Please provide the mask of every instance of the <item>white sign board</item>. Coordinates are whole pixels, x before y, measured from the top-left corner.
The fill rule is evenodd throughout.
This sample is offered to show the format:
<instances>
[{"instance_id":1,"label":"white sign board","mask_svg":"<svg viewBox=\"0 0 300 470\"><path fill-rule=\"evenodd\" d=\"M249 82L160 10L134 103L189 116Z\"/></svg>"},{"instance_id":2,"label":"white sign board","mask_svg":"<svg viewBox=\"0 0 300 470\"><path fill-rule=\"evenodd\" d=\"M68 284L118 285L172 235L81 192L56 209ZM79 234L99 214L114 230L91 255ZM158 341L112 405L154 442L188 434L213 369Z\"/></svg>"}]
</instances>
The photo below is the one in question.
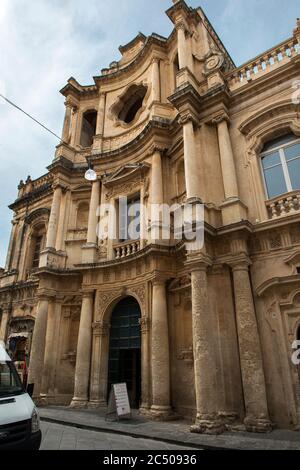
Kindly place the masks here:
<instances>
[{"instance_id":1,"label":"white sign board","mask_svg":"<svg viewBox=\"0 0 300 470\"><path fill-rule=\"evenodd\" d=\"M112 415L116 415L118 419L126 417L131 416L131 412L128 394L127 389L127 383L122 383L120 384L116 384L112 385L112 388L110 394L107 412L107 416Z\"/></svg>"}]
</instances>

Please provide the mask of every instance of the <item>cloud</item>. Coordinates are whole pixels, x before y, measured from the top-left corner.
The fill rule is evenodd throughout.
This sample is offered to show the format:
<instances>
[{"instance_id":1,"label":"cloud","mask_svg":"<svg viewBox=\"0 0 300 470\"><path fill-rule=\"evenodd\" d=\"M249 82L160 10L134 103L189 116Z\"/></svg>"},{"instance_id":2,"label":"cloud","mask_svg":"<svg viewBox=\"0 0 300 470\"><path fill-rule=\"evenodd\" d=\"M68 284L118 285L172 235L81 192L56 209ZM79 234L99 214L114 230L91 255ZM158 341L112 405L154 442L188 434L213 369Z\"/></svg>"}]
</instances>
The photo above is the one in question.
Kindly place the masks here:
<instances>
[{"instance_id":1,"label":"cloud","mask_svg":"<svg viewBox=\"0 0 300 470\"><path fill-rule=\"evenodd\" d=\"M118 45L127 43L140 31L149 34L155 32L167 36L171 31L172 25L164 12L171 4L171 0L73 0L0 0L0 89L11 99L60 135L64 116L64 99L58 92L70 76L74 76L83 84L93 83L92 77L114 60L119 59ZM50 164L58 141L18 111L3 103L0 98L0 266L4 264L9 236L12 214L7 207L17 197L17 186L20 179L25 179L29 173L34 179L45 173L46 166ZM291 35L298 9L298 0L289 0L289 8L285 10L284 19L280 0L248 0L223 0L201 0L202 6L236 61L243 62L270 46ZM189 6L198 7L198 0L189 0Z\"/></svg>"}]
</instances>

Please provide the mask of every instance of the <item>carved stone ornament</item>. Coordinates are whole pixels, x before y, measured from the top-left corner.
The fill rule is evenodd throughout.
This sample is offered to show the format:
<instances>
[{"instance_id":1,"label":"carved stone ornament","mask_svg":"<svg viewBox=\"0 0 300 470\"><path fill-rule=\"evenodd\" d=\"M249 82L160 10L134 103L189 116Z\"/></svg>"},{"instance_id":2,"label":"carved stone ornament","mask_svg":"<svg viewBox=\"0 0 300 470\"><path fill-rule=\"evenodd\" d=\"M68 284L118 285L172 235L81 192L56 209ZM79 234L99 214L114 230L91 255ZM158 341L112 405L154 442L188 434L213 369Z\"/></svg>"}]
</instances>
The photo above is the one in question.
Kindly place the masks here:
<instances>
[{"instance_id":1,"label":"carved stone ornament","mask_svg":"<svg viewBox=\"0 0 300 470\"><path fill-rule=\"evenodd\" d=\"M212 49L206 57L205 63L204 70L206 74L211 74L209 73L214 72L221 69L224 64L224 55L218 51L213 49Z\"/></svg>"}]
</instances>

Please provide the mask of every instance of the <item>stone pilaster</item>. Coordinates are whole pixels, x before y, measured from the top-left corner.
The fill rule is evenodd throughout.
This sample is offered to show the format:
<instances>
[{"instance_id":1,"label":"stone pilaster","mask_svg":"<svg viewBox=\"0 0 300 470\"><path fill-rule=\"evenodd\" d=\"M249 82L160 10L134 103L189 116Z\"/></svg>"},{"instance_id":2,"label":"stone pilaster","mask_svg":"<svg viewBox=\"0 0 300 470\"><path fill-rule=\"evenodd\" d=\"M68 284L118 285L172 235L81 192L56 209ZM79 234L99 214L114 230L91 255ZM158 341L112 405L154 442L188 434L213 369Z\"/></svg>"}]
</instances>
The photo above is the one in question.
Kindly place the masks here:
<instances>
[{"instance_id":1,"label":"stone pilaster","mask_svg":"<svg viewBox=\"0 0 300 470\"><path fill-rule=\"evenodd\" d=\"M152 100L158 102L161 100L161 93L160 72L160 62L159 58L154 58L152 61Z\"/></svg>"},{"instance_id":2,"label":"stone pilaster","mask_svg":"<svg viewBox=\"0 0 300 470\"><path fill-rule=\"evenodd\" d=\"M100 93L97 118L96 129L96 134L94 137L94 141L93 148L98 150L100 151L102 150L102 146L104 131L105 114L106 98L106 94L104 93Z\"/></svg>"},{"instance_id":3,"label":"stone pilaster","mask_svg":"<svg viewBox=\"0 0 300 470\"><path fill-rule=\"evenodd\" d=\"M46 404L49 393L50 380L53 372L53 368L55 368L54 357L54 339L56 334L55 327L55 302L52 298L48 305L48 309L47 324L45 345L44 360L42 375L40 397L42 401Z\"/></svg>"},{"instance_id":4,"label":"stone pilaster","mask_svg":"<svg viewBox=\"0 0 300 470\"><path fill-rule=\"evenodd\" d=\"M231 139L228 126L230 121L228 116L224 111L212 120L212 123L217 126L219 149L225 196L225 200L221 206L224 225L234 223L247 218L247 207L240 201L238 187L236 170L233 153Z\"/></svg>"},{"instance_id":5,"label":"stone pilaster","mask_svg":"<svg viewBox=\"0 0 300 470\"><path fill-rule=\"evenodd\" d=\"M232 148L231 140L228 127L229 119L227 115L224 113L213 120L216 125L218 133L219 147L221 164L225 194L225 199L238 198L238 189L236 172L233 153Z\"/></svg>"},{"instance_id":6,"label":"stone pilaster","mask_svg":"<svg viewBox=\"0 0 300 470\"><path fill-rule=\"evenodd\" d=\"M10 309L6 307L3 307L2 310L2 314L0 328L0 340L6 342L7 336L7 331L10 313Z\"/></svg>"},{"instance_id":7,"label":"stone pilaster","mask_svg":"<svg viewBox=\"0 0 300 470\"><path fill-rule=\"evenodd\" d=\"M151 335L152 359L151 363L152 369L152 402L151 413L154 418L161 419L166 419L171 415L170 400L170 370L169 347L168 316L167 309L166 288L165 281L161 280L157 280L153 282L152 301L152 322Z\"/></svg>"},{"instance_id":8,"label":"stone pilaster","mask_svg":"<svg viewBox=\"0 0 300 470\"><path fill-rule=\"evenodd\" d=\"M154 149L152 157L151 183L150 192L151 192L150 196L151 207L150 205L151 213L151 239L152 243L158 242L161 238L161 227L162 217L159 208L163 203L164 200L163 195L163 181L162 162L161 149Z\"/></svg>"},{"instance_id":9,"label":"stone pilaster","mask_svg":"<svg viewBox=\"0 0 300 470\"><path fill-rule=\"evenodd\" d=\"M83 263L92 263L96 261L97 257L97 235L98 213L98 209L100 202L100 194L101 184L99 179L98 179L92 183L92 187L90 203L88 223L87 240L86 245L82 247L82 259Z\"/></svg>"},{"instance_id":10,"label":"stone pilaster","mask_svg":"<svg viewBox=\"0 0 300 470\"><path fill-rule=\"evenodd\" d=\"M54 191L52 203L50 216L49 221L46 242L46 248L50 248L55 249L56 244L56 240L60 210L61 201L62 195L62 187L58 184L54 189Z\"/></svg>"},{"instance_id":11,"label":"stone pilaster","mask_svg":"<svg viewBox=\"0 0 300 470\"><path fill-rule=\"evenodd\" d=\"M70 132L71 128L72 110L73 106L70 100L67 99L65 103L66 109L63 127L62 136L62 141L67 144L70 142L70 136L71 138Z\"/></svg>"},{"instance_id":12,"label":"stone pilaster","mask_svg":"<svg viewBox=\"0 0 300 470\"><path fill-rule=\"evenodd\" d=\"M30 358L28 381L28 384L34 384L34 389L33 398L39 398L41 390L41 384L43 371L45 350L46 338L47 326L47 322L49 303L49 297L45 295L40 296L37 308L37 312L33 334Z\"/></svg>"},{"instance_id":13,"label":"stone pilaster","mask_svg":"<svg viewBox=\"0 0 300 470\"><path fill-rule=\"evenodd\" d=\"M141 351L141 401L140 412L148 414L150 407L150 370L150 349L149 351L150 343L150 321L147 315L141 318L140 322L142 338Z\"/></svg>"},{"instance_id":14,"label":"stone pilaster","mask_svg":"<svg viewBox=\"0 0 300 470\"><path fill-rule=\"evenodd\" d=\"M176 26L177 33L178 47L178 53L179 69L188 68L192 71L192 65L193 61L191 49L189 42L189 38L186 37L187 28L186 27L184 23L185 22L179 22Z\"/></svg>"},{"instance_id":15,"label":"stone pilaster","mask_svg":"<svg viewBox=\"0 0 300 470\"><path fill-rule=\"evenodd\" d=\"M192 115L189 114L181 118L181 122L183 126L184 154L185 175L186 183L186 191L188 200L194 198L201 199L201 189L199 186L200 176L199 159L197 156L196 147L196 143L194 129L194 121Z\"/></svg>"},{"instance_id":16,"label":"stone pilaster","mask_svg":"<svg viewBox=\"0 0 300 470\"><path fill-rule=\"evenodd\" d=\"M213 342L211 339L212 331L212 315L208 295L208 287L207 272L208 264L205 262L199 262L193 268L191 274L192 303L193 344L196 402L197 412L195 425L191 427L191 431L196 433L217 434L221 433L226 429L218 415L219 411L219 405L217 381L217 367Z\"/></svg>"},{"instance_id":17,"label":"stone pilaster","mask_svg":"<svg viewBox=\"0 0 300 470\"><path fill-rule=\"evenodd\" d=\"M77 348L75 376L74 396L70 406L74 408L81 408L86 407L88 402L90 374L90 369L92 346L92 325L94 301L94 292L84 292L83 295L81 313Z\"/></svg>"},{"instance_id":18,"label":"stone pilaster","mask_svg":"<svg viewBox=\"0 0 300 470\"><path fill-rule=\"evenodd\" d=\"M244 423L248 432L267 432L272 430L272 426L269 419L267 403L265 381L262 358L261 348L250 280L249 275L249 263L246 259L231 263L233 274L234 292L236 311L236 318L240 356L241 370L243 386L246 415Z\"/></svg>"},{"instance_id":19,"label":"stone pilaster","mask_svg":"<svg viewBox=\"0 0 300 470\"><path fill-rule=\"evenodd\" d=\"M12 221L12 226L9 244L6 261L5 267L5 271L9 271L11 267L13 252L13 247L16 235L17 225L18 227L18 222L15 220Z\"/></svg>"}]
</instances>

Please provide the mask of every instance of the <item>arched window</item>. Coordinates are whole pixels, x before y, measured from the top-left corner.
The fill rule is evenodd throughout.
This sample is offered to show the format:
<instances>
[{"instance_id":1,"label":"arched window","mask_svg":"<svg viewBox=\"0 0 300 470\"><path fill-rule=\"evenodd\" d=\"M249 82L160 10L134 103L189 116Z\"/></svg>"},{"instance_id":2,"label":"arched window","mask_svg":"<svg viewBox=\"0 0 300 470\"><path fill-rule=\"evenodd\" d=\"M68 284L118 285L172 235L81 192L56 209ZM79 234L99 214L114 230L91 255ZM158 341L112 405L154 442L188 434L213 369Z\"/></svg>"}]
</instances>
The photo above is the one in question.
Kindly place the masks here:
<instances>
[{"instance_id":1,"label":"arched window","mask_svg":"<svg viewBox=\"0 0 300 470\"><path fill-rule=\"evenodd\" d=\"M118 115L118 119L128 124L132 122L136 116L139 110L142 108L143 102L147 92L147 87L143 86L144 85L139 86L133 85L128 91L123 99L123 105Z\"/></svg>"},{"instance_id":2,"label":"arched window","mask_svg":"<svg viewBox=\"0 0 300 470\"><path fill-rule=\"evenodd\" d=\"M96 133L97 112L93 110L92 111L88 111L83 114L82 121L81 136L80 145L83 147L91 147L93 143L93 139Z\"/></svg>"},{"instance_id":3,"label":"arched window","mask_svg":"<svg viewBox=\"0 0 300 470\"><path fill-rule=\"evenodd\" d=\"M266 144L263 149L261 156L262 167L267 195L268 199L276 197L282 194L300 189L300 139L291 133L282 137L276 139Z\"/></svg>"},{"instance_id":4,"label":"arched window","mask_svg":"<svg viewBox=\"0 0 300 470\"><path fill-rule=\"evenodd\" d=\"M46 228L44 224L39 224L34 227L32 231L28 248L28 254L26 266L28 271L29 271L39 268L40 254L42 250L43 250L45 246L46 232Z\"/></svg>"}]
</instances>

